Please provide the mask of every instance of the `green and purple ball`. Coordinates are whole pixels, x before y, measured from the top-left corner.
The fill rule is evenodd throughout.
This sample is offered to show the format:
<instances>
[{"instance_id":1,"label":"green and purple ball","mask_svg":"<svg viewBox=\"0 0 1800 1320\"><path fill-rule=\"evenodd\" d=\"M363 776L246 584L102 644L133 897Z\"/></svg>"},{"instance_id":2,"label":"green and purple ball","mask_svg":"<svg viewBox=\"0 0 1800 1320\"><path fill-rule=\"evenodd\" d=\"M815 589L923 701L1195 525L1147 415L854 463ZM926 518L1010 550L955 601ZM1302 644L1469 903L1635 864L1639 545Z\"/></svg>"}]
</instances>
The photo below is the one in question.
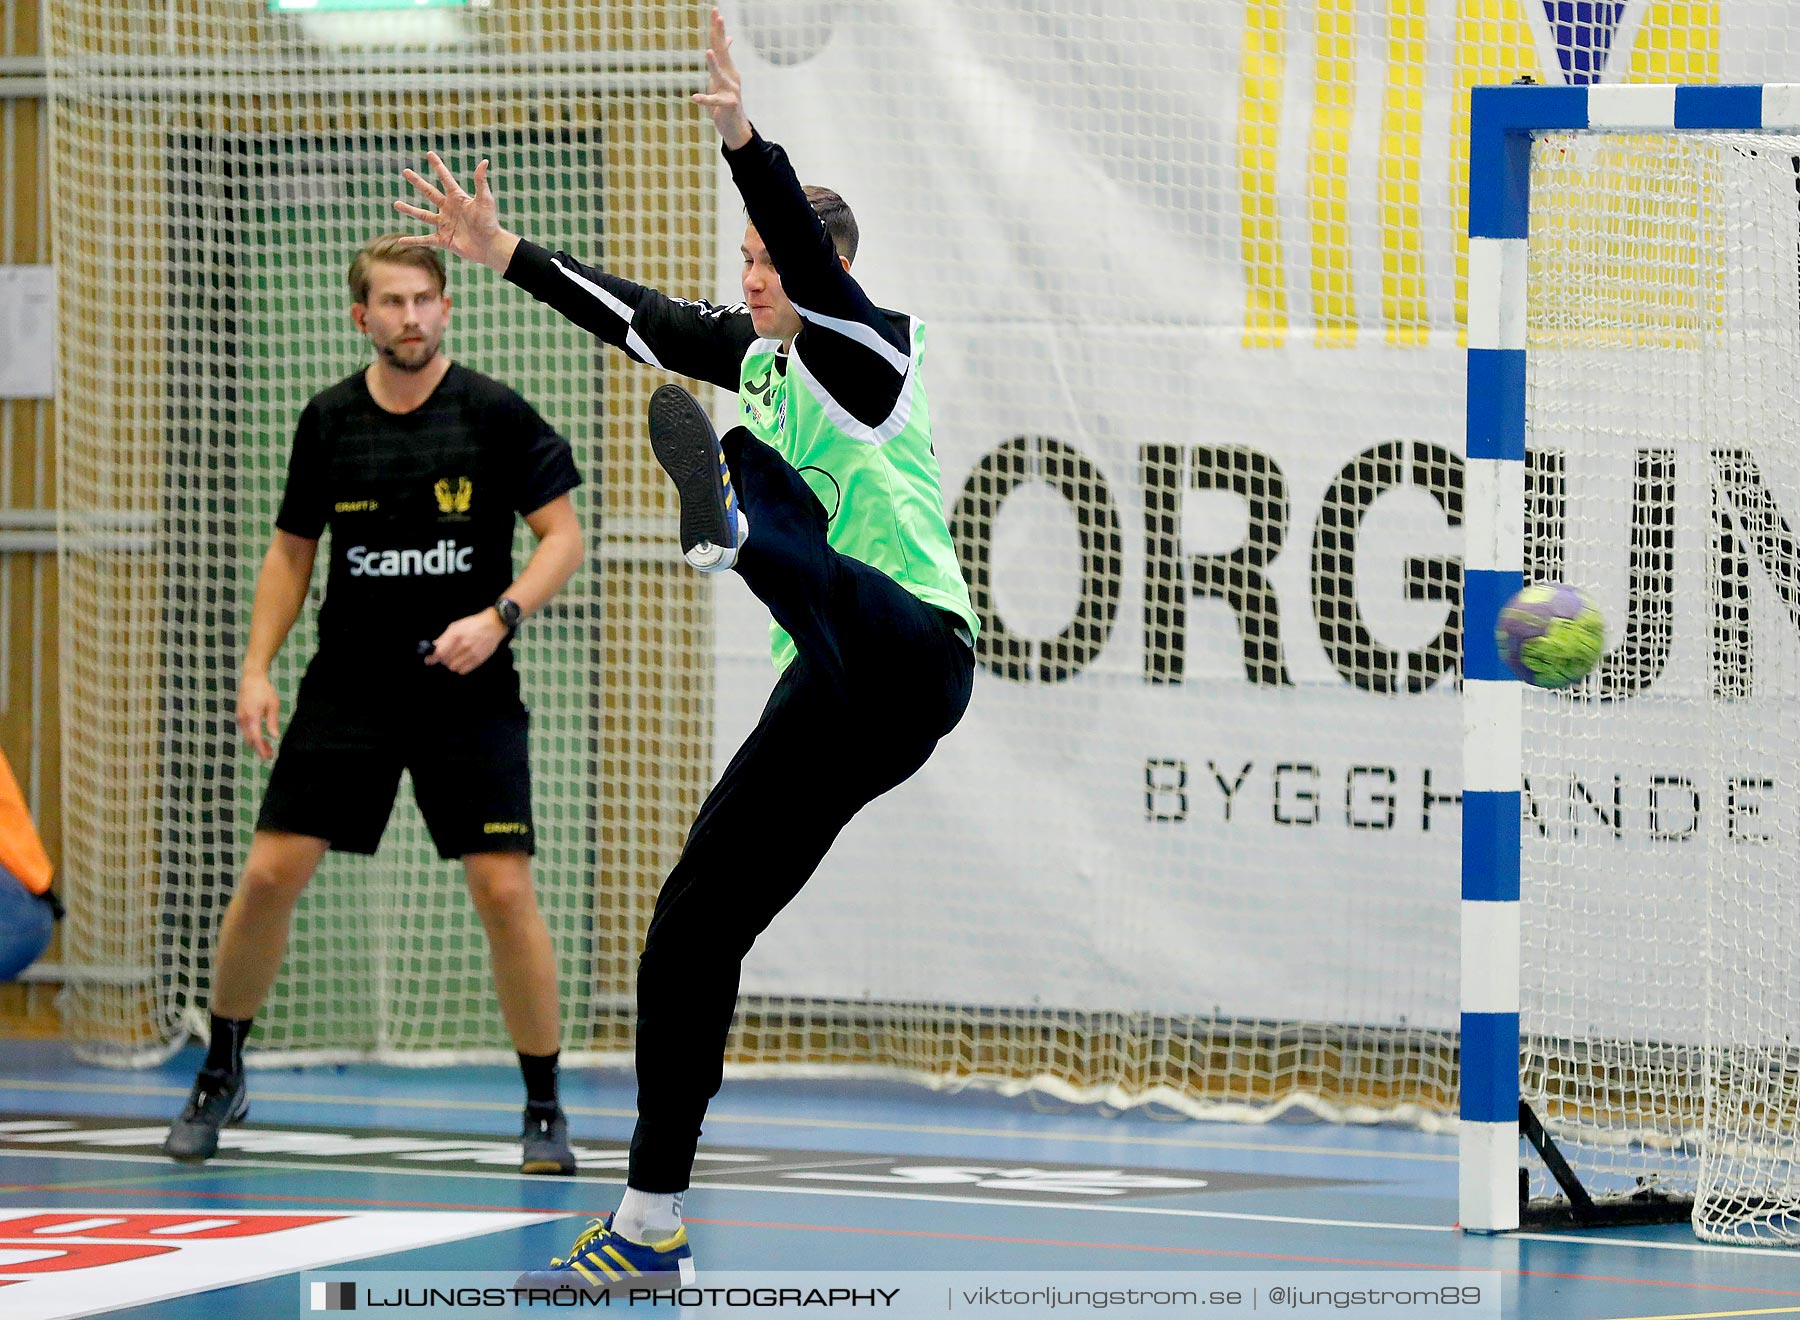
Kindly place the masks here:
<instances>
[{"instance_id":1,"label":"green and purple ball","mask_svg":"<svg viewBox=\"0 0 1800 1320\"><path fill-rule=\"evenodd\" d=\"M1582 591L1561 583L1529 585L1513 596L1499 612L1495 636L1500 658L1514 675L1535 687L1563 689L1583 679L1596 665L1605 647L1604 621L1599 611Z\"/></svg>"}]
</instances>

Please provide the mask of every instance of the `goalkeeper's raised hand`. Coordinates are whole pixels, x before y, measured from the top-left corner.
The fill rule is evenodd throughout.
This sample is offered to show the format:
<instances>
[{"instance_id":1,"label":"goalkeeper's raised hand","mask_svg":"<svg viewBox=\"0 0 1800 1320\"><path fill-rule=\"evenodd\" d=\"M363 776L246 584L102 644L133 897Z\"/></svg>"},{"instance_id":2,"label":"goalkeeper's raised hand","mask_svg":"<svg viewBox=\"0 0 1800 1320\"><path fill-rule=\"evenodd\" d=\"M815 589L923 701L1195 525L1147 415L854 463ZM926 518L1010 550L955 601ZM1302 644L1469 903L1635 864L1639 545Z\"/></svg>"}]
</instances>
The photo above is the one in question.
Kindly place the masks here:
<instances>
[{"instance_id":1,"label":"goalkeeper's raised hand","mask_svg":"<svg viewBox=\"0 0 1800 1320\"><path fill-rule=\"evenodd\" d=\"M400 200L393 203L398 212L433 226L431 233L411 235L400 239L404 246L439 246L463 258L474 260L504 274L520 241L518 236L499 225L496 201L488 183L489 160L483 158L475 168L473 194L465 190L435 151L427 153L427 160L439 182L438 186L408 167L402 177L437 208L435 212Z\"/></svg>"},{"instance_id":2,"label":"goalkeeper's raised hand","mask_svg":"<svg viewBox=\"0 0 1800 1320\"><path fill-rule=\"evenodd\" d=\"M737 150L750 141L753 129L743 109L741 93L741 79L730 54L730 42L720 12L715 8L711 13L706 61L708 73L708 90L693 96L692 101L710 111L716 128L728 149Z\"/></svg>"}]
</instances>

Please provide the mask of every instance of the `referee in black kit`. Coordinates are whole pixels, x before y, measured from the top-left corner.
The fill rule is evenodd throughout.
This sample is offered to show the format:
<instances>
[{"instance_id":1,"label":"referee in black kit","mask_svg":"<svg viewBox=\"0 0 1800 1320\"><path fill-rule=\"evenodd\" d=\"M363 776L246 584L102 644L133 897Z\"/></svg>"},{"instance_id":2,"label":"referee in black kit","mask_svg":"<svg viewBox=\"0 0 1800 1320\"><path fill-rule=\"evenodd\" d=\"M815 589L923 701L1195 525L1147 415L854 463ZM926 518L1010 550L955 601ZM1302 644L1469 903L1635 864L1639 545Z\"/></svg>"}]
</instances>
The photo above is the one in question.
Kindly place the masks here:
<instances>
[{"instance_id":1,"label":"referee in black kit","mask_svg":"<svg viewBox=\"0 0 1800 1320\"><path fill-rule=\"evenodd\" d=\"M525 1080L522 1172L570 1174L576 1168L556 1090L559 1014L553 947L532 888L533 832L525 710L509 643L520 623L559 591L582 561L585 543L569 494L581 481L568 445L517 393L439 352L451 309L442 254L385 237L364 245L350 266L351 319L374 347L374 363L313 397L300 417L273 539L258 577L236 714L243 737L263 760L272 758L280 704L268 668L304 605L321 535L332 529L329 570L318 641L269 782L250 852L221 926L213 960L210 1047L187 1103L164 1141L165 1154L188 1163L214 1156L222 1127L248 1112L242 1048L285 952L293 908L327 850L373 854L389 818L403 767L440 856L461 859L470 893L488 937L497 993ZM538 539L525 570L515 577L511 549L519 515Z\"/></svg>"}]
</instances>

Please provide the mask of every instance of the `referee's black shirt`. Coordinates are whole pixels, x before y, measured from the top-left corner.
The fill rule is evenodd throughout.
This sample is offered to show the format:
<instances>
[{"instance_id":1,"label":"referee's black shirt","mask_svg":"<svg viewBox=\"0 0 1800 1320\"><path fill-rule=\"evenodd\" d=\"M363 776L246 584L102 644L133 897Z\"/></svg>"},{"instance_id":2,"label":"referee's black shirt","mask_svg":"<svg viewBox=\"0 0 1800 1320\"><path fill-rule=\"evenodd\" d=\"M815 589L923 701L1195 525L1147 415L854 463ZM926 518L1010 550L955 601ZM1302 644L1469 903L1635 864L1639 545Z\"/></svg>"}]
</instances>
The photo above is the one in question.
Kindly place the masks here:
<instances>
[{"instance_id":1,"label":"referee's black shirt","mask_svg":"<svg viewBox=\"0 0 1800 1320\"><path fill-rule=\"evenodd\" d=\"M411 413L389 413L374 401L361 370L315 396L300 415L276 527L313 541L331 529L330 566L319 621L319 647L307 684L324 683L340 695L414 690L452 685L464 698L517 696L517 680L505 645L471 676L422 666L417 644L436 637L450 622L489 607L515 580L512 553L516 517L535 511L581 483L569 446L513 389L454 362L432 395Z\"/></svg>"}]
</instances>

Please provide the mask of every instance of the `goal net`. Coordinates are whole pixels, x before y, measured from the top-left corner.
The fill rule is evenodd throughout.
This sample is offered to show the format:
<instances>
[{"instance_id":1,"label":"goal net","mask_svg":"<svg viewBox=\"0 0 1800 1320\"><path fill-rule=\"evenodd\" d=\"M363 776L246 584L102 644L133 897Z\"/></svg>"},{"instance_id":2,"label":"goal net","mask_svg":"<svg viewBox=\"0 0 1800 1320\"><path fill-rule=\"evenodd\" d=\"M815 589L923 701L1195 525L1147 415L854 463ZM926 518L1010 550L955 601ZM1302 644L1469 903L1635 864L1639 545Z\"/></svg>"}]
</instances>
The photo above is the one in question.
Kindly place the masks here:
<instances>
[{"instance_id":1,"label":"goal net","mask_svg":"<svg viewBox=\"0 0 1800 1320\"><path fill-rule=\"evenodd\" d=\"M1592 1196L1641 1203L1656 1194L1697 1202L1693 1220L1704 1237L1800 1240L1800 859L1800 776L1791 747L1800 685L1800 572L1793 530L1800 515L1800 462L1792 439L1800 388L1800 137L1738 133L1544 134L1533 144L1529 288L1526 580L1581 583L1608 616L1610 650L1600 669L1570 695L1527 691L1523 740L1521 1089ZM1561 1195L1538 1165L1534 1194Z\"/></svg>"},{"instance_id":2,"label":"goal net","mask_svg":"<svg viewBox=\"0 0 1800 1320\"><path fill-rule=\"evenodd\" d=\"M877 302L919 315L946 508L984 625L972 711L920 776L862 814L748 962L731 1062L754 1067L859 1069L1200 1114L1452 1121L1457 1092L1460 571L1468 87L1530 75L1544 82L1762 80L1800 52L1800 20L1786 4L1572 6L1529 0L978 0L746 0L726 7L753 117L812 180L843 192L863 226L857 274ZM682 295L732 300L743 215L695 107L704 7L637 0L505 0L400 13L289 12L240 0L47 0L62 323L59 443L69 1033L95 1057L154 1058L204 1026L212 941L244 853L266 772L239 748L232 710L252 591L300 407L366 360L346 317L342 270L360 241L393 227L398 170L435 146L464 171L486 154L510 225L624 276ZM591 560L517 644L533 720L539 892L557 945L569 1052L620 1057L630 1048L635 955L656 890L710 781L769 691L765 616L733 586L695 579L676 554L672 501L642 439L643 405L662 375L624 360L481 269L454 266L450 352L521 390L577 447ZM252 1044L264 1055L433 1061L505 1050L481 935L455 869L437 861L405 791L378 858L331 858L301 903L288 960ZM289 700L313 639L309 609L275 675ZM1602 262L1583 289L1626 278Z\"/></svg>"}]
</instances>

